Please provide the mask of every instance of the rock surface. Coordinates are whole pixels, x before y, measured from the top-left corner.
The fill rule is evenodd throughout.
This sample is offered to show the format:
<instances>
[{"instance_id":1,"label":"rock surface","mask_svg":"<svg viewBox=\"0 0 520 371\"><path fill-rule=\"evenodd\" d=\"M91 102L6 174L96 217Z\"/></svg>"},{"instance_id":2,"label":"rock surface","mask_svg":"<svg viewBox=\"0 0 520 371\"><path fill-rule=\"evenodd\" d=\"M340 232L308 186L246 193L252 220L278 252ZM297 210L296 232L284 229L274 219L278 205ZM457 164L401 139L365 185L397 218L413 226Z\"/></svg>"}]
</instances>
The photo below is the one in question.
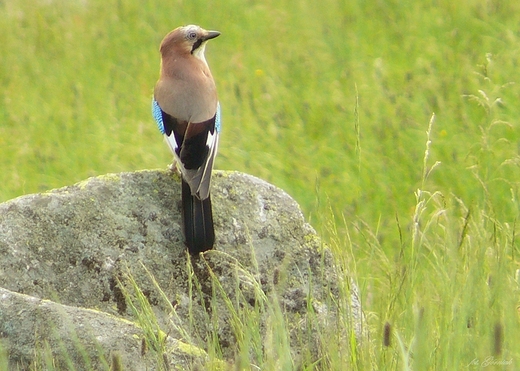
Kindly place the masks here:
<instances>
[{"instance_id":1,"label":"rock surface","mask_svg":"<svg viewBox=\"0 0 520 371\"><path fill-rule=\"evenodd\" d=\"M46 349L59 364L70 362L78 369L109 369L111 362L120 363L124 369L155 369L160 364L184 368L204 361L204 348L215 335L225 358L232 358L240 339L237 314L245 308L259 316L258 326L265 334L272 318L262 308L276 301L284 316L292 352L296 357L306 347L314 347L313 327L335 321L337 310L332 304L338 295L341 282L328 250L323 248L314 230L306 223L298 206L286 193L259 179L237 172L214 172L212 184L212 197L216 237L215 249L197 257L189 257L184 246L181 228L179 178L167 171L142 171L95 177L71 186L39 194L23 196L0 205L0 337L9 352L11 365L23 368L35 362L35 349ZM355 302L353 316L360 316L359 302ZM308 332L310 340L302 342L301 334Z\"/></svg>"},{"instance_id":2,"label":"rock surface","mask_svg":"<svg viewBox=\"0 0 520 371\"><path fill-rule=\"evenodd\" d=\"M0 288L0 315L2 323L1 328L2 337L8 340L10 369L53 369L53 365L58 369L71 369L71 365L78 369L102 370L118 364L125 370L155 370L164 365L164 360L160 360L151 352L143 352L143 331L136 324L99 311L67 306ZM170 356L168 360L169 365L186 369L196 360L197 356L184 344L169 338L168 345ZM38 353L39 359L32 358Z\"/></svg>"}]
</instances>

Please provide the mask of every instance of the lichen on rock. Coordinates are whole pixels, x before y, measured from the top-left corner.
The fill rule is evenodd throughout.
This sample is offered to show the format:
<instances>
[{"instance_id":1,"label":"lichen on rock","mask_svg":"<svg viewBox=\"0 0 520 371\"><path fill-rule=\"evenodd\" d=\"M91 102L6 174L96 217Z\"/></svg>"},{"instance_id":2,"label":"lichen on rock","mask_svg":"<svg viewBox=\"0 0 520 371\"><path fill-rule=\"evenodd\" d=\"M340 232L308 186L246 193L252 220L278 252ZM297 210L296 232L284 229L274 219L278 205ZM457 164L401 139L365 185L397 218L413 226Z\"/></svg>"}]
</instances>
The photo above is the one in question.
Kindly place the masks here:
<instances>
[{"instance_id":1,"label":"lichen on rock","mask_svg":"<svg viewBox=\"0 0 520 371\"><path fill-rule=\"evenodd\" d=\"M61 306L73 318L89 308L105 318L130 321L132 331L115 331L113 327L95 326L93 337L85 346L100 349L98 353L88 353L91 364L110 359L110 349L95 344L97 339L109 338L114 341L131 333L131 338L153 336L148 326L158 326L166 335L165 362L176 366L190 357L178 360L173 344L186 344L193 349L203 349L215 335L224 358L232 358L241 344L238 313L249 313L258 324L259 331L266 336L278 315L284 320L275 323L286 327L291 351L297 359L303 347L314 347L313 328L335 322L338 310L336 306L341 282L349 278L339 276L330 253L304 218L297 203L283 191L259 179L237 172L214 172L212 183L212 198L216 237L215 249L194 258L186 253L181 230L179 177L167 171L147 170L91 178L74 185L38 194L23 196L0 205L0 286L4 295L20 298L20 304L29 297L44 299L56 310ZM7 307L0 311L0 332L6 348L20 346L14 318ZM32 363L35 353L28 348L35 345L27 337L28 351L19 351L9 361L19 366ZM145 359L137 347L133 356L126 354L120 359L126 369L138 369L132 357ZM354 316L360 316L361 310L358 302L353 304ZM153 325L143 323L153 315ZM302 341L304 332L308 340Z\"/></svg>"}]
</instances>

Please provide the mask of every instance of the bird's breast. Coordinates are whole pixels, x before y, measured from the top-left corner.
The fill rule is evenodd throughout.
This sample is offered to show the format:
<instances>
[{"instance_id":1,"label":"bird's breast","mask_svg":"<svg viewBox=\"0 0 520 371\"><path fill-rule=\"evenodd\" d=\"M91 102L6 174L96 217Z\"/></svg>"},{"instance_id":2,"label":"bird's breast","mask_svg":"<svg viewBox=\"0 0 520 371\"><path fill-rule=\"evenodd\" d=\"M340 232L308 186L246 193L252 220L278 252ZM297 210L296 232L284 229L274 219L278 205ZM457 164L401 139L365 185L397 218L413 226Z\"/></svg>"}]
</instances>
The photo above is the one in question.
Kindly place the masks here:
<instances>
[{"instance_id":1,"label":"bird's breast","mask_svg":"<svg viewBox=\"0 0 520 371\"><path fill-rule=\"evenodd\" d=\"M175 76L165 79L160 79L156 86L154 94L159 106L167 113L180 120L195 123L206 121L215 115L217 107L217 97L215 85L211 74L207 75L201 70L197 75L192 74L191 76L185 75Z\"/></svg>"}]
</instances>

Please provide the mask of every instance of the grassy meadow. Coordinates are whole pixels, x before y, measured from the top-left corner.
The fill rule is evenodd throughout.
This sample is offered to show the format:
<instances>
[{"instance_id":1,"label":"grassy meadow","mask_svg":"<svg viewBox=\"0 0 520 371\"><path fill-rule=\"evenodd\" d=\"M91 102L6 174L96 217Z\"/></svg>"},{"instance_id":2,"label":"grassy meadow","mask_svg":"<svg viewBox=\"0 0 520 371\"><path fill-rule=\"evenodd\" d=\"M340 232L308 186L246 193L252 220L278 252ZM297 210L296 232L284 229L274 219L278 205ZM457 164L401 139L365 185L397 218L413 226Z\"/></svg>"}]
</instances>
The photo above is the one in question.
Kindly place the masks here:
<instances>
[{"instance_id":1,"label":"grassy meadow","mask_svg":"<svg viewBox=\"0 0 520 371\"><path fill-rule=\"evenodd\" d=\"M520 2L513 0L339 1L228 1L3 0L0 9L0 202L22 195L72 184L93 175L166 166L172 159L150 114L150 99L159 69L158 45L165 34L179 25L192 23L221 31L222 35L209 43L205 53L216 81L223 111L223 128L216 168L250 173L283 188L299 202L307 218L333 250L339 265L358 281L371 338L355 347L340 326L337 336L324 341L320 364L306 364L303 369L415 370L520 369L520 245L518 238L520 183ZM251 369L281 369L274 359L280 354L264 351ZM282 370L295 366L288 359Z\"/></svg>"}]
</instances>

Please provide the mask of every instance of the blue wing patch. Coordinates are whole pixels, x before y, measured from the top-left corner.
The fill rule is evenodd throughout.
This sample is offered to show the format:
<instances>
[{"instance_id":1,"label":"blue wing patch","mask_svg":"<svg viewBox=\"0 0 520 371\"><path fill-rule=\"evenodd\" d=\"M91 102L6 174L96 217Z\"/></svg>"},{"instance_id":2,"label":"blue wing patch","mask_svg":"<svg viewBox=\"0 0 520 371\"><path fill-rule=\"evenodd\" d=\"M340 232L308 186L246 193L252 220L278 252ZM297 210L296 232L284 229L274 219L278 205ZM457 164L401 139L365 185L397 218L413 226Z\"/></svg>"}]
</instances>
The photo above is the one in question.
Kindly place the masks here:
<instances>
[{"instance_id":1,"label":"blue wing patch","mask_svg":"<svg viewBox=\"0 0 520 371\"><path fill-rule=\"evenodd\" d=\"M220 104L218 101L217 106L217 108L215 120L215 126L217 133L220 133L221 129L221 111Z\"/></svg>"},{"instance_id":2,"label":"blue wing patch","mask_svg":"<svg viewBox=\"0 0 520 371\"><path fill-rule=\"evenodd\" d=\"M165 134L165 130L164 125L162 114L162 110L158 104L154 97L152 97L152 114L155 120L158 127L162 134Z\"/></svg>"}]
</instances>

